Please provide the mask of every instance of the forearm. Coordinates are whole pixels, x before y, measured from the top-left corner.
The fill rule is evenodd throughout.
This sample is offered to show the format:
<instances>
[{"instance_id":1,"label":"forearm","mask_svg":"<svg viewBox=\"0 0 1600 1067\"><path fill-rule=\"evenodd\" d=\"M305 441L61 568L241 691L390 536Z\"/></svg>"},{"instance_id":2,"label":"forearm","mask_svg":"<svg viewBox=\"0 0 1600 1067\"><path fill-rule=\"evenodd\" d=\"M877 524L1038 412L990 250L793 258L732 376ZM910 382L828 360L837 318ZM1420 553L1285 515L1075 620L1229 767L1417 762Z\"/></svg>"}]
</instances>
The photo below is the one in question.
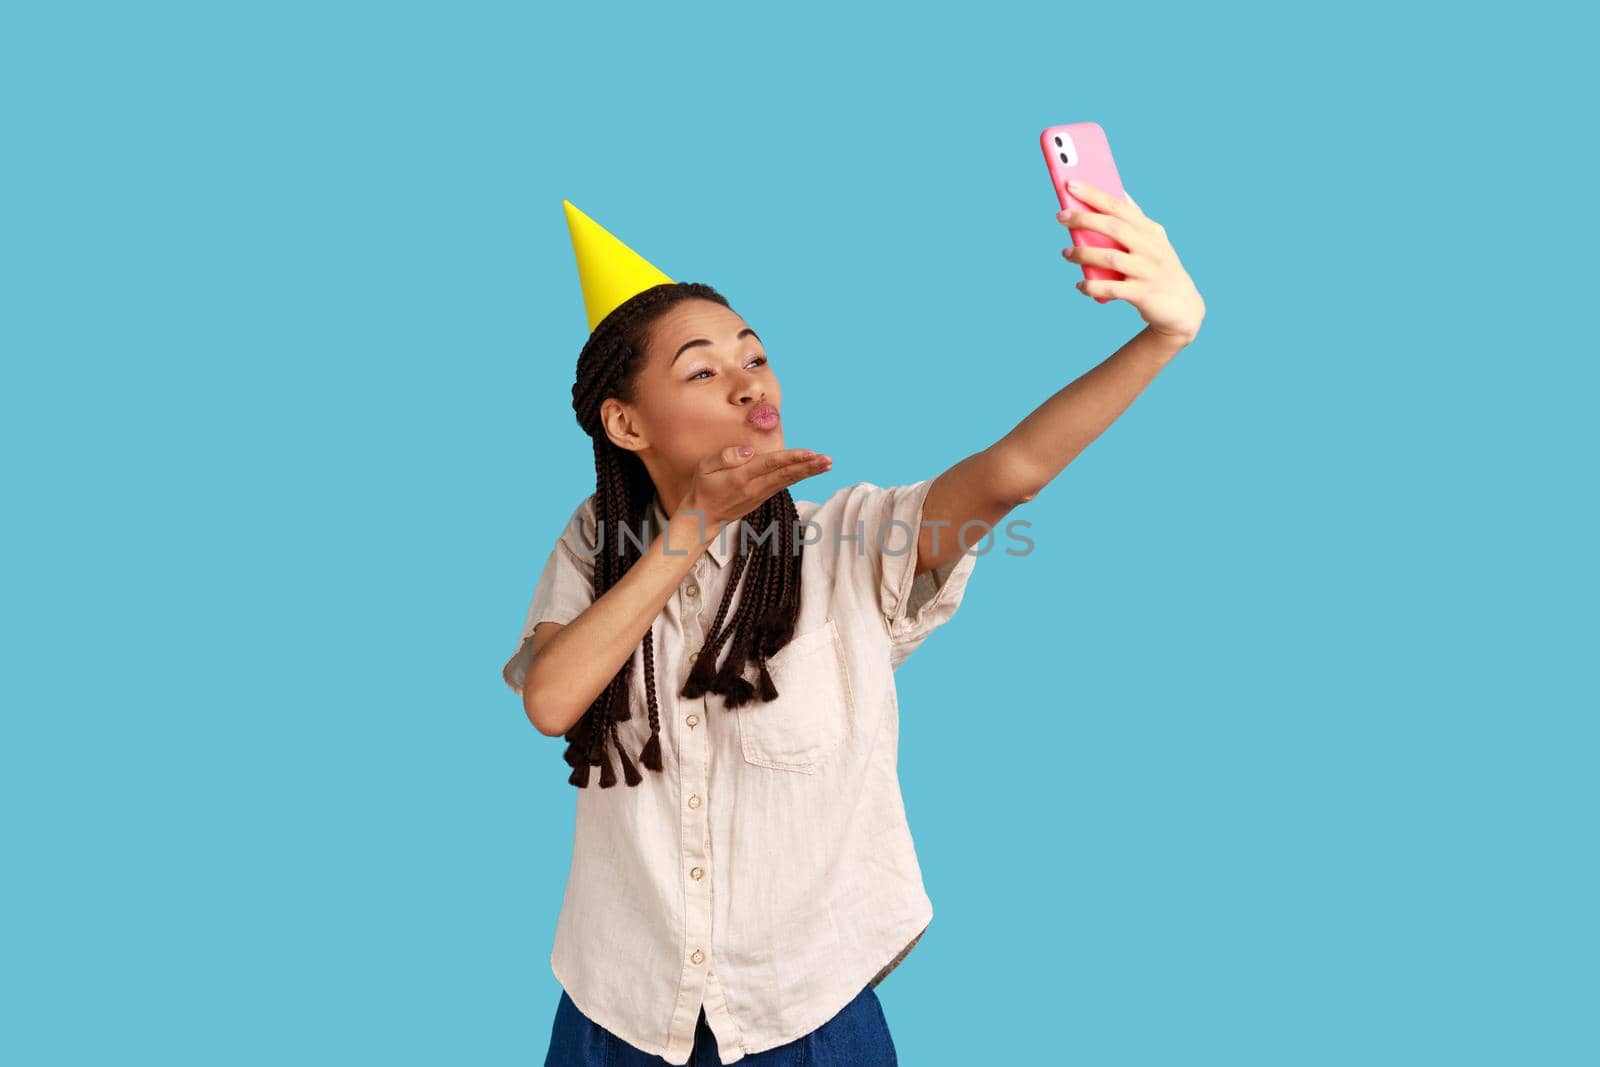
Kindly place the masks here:
<instances>
[{"instance_id":1,"label":"forearm","mask_svg":"<svg viewBox=\"0 0 1600 1067\"><path fill-rule=\"evenodd\" d=\"M1024 502L1037 494L1129 407L1131 403L1183 347L1185 343L1146 328L1102 362L1053 395L986 451L995 484L1001 486L1008 499Z\"/></svg>"},{"instance_id":2,"label":"forearm","mask_svg":"<svg viewBox=\"0 0 1600 1067\"><path fill-rule=\"evenodd\" d=\"M666 531L652 540L639 560L608 590L542 646L532 660L523 684L524 711L543 733L554 736L566 733L583 715L626 662L694 564L715 538L714 532L703 541L699 535L702 524L694 514L681 514L670 521ZM610 530L602 552L616 551Z\"/></svg>"}]
</instances>

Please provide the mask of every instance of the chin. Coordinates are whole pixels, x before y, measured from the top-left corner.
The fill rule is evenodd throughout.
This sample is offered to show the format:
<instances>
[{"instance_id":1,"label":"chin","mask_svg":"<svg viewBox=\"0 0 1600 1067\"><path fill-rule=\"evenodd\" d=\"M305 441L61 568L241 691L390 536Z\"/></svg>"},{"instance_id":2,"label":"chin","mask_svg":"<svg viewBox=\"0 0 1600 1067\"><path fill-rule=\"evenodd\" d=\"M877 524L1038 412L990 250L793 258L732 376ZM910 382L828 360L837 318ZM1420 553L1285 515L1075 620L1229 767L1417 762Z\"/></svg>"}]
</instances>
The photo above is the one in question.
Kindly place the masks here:
<instances>
[{"instance_id":1,"label":"chin","mask_svg":"<svg viewBox=\"0 0 1600 1067\"><path fill-rule=\"evenodd\" d=\"M759 452L781 450L785 448L781 424L771 430L761 430L747 424L740 424L740 428L729 435L740 444L752 446Z\"/></svg>"}]
</instances>

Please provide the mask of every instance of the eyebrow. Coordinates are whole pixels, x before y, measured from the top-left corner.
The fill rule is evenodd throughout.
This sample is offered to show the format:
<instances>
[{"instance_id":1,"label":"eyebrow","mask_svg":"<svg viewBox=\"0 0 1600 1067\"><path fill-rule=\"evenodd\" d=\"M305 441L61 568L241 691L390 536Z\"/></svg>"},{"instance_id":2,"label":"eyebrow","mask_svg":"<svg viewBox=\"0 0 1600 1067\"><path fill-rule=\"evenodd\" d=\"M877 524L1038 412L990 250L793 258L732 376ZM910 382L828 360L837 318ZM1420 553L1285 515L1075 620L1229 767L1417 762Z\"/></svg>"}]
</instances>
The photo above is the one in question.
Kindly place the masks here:
<instances>
[{"instance_id":1,"label":"eyebrow","mask_svg":"<svg viewBox=\"0 0 1600 1067\"><path fill-rule=\"evenodd\" d=\"M698 346L709 346L714 342L704 338L699 338L687 342L680 348L669 365L675 364L677 358L690 348ZM752 328L746 327L736 335L735 342L748 335L753 336L760 342L759 337Z\"/></svg>"}]
</instances>

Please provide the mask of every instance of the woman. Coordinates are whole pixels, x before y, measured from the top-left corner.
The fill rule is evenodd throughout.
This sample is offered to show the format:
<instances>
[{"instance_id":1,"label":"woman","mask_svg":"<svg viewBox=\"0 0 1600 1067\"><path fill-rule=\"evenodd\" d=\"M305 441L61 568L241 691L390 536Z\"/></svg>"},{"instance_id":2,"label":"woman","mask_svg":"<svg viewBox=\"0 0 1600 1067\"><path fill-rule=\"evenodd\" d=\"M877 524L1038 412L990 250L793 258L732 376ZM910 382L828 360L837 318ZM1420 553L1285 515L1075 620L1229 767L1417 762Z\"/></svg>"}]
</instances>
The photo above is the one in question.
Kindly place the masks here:
<instances>
[{"instance_id":1,"label":"woman","mask_svg":"<svg viewBox=\"0 0 1600 1067\"><path fill-rule=\"evenodd\" d=\"M977 558L974 546L1018 504L1035 497L1196 334L1205 308L1159 227L1134 205L1086 188L1079 198L1101 210L1057 217L1066 225L1105 232L1129 250L1071 248L1069 260L1115 268L1125 280L1079 282L1080 293L1129 300L1148 326L1107 361L1055 395L999 441L928 480L885 488L858 481L817 502L793 499L788 487L831 466L826 456L784 447L778 375L758 334L710 286L674 282L567 204L591 328L571 393L579 425L593 442L597 490L575 510L541 572L516 653L502 672L540 732L563 736L578 796L573 857L550 963L562 987L546 1064L894 1064L895 1049L874 988L914 947L931 918L897 780L898 705L892 671L958 608Z\"/></svg>"}]
</instances>

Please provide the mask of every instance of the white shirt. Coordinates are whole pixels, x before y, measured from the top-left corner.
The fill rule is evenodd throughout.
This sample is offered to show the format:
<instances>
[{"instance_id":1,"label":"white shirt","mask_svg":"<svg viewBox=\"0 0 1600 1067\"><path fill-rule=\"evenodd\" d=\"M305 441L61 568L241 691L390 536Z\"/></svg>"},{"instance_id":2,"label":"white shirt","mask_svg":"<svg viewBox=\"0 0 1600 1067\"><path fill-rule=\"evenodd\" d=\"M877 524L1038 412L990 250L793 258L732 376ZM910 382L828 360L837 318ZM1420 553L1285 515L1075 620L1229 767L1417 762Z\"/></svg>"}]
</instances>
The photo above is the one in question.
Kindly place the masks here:
<instances>
[{"instance_id":1,"label":"white shirt","mask_svg":"<svg viewBox=\"0 0 1600 1067\"><path fill-rule=\"evenodd\" d=\"M739 523L730 524L700 557L653 625L662 773L645 769L636 757L648 738L642 645L634 651L631 718L618 724L625 750L645 778L640 785L599 788L597 773L577 792L573 856L550 958L553 974L583 1014L631 1045L674 1064L687 1063L702 1005L724 1064L790 1042L822 1026L868 985L879 981L913 946L932 918L897 777L898 709L893 670L957 609L978 555L970 550L943 568L914 576L915 541L930 480L886 489L864 482L838 489L823 503L795 501L805 544L801 570L801 606L793 639L767 663L780 697L729 710L718 693L692 699L677 696L714 619L738 543ZM591 495L575 511L540 574L516 652L503 669L504 681L519 693L529 665L528 639L539 621L572 622L591 602L597 524ZM554 759L543 772L564 777L571 768ZM656 501L651 537L667 519ZM616 530L607 530L604 551L615 551ZM772 551L752 538L749 551ZM940 545L956 532L942 525Z\"/></svg>"}]
</instances>

